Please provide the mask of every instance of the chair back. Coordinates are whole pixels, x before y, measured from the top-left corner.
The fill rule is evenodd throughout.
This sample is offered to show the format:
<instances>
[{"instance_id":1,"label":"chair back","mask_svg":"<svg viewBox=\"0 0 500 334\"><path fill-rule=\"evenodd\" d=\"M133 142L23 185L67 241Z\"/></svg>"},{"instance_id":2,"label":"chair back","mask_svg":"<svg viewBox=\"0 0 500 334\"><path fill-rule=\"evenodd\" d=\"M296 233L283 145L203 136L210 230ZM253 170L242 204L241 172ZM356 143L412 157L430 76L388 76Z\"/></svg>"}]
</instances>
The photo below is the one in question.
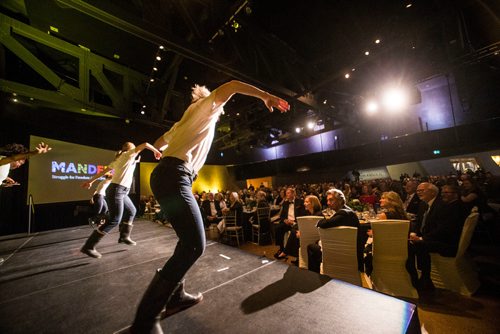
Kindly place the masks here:
<instances>
[{"instance_id":1,"label":"chair back","mask_svg":"<svg viewBox=\"0 0 500 334\"><path fill-rule=\"evenodd\" d=\"M373 233L373 256L378 255L379 259L386 258L401 257L406 261L408 254L408 237L410 220L377 220L375 221L371 221L371 225Z\"/></svg>"},{"instance_id":2,"label":"chair back","mask_svg":"<svg viewBox=\"0 0 500 334\"><path fill-rule=\"evenodd\" d=\"M343 226L325 229L318 229L322 247L322 260L321 273L340 280L356 285L361 286L361 278L358 270L357 249L357 237L358 229L355 227Z\"/></svg>"},{"instance_id":3,"label":"chair back","mask_svg":"<svg viewBox=\"0 0 500 334\"><path fill-rule=\"evenodd\" d=\"M408 236L410 220L379 220L371 222L373 234L373 270L371 278L374 288L378 291L394 296L399 296L413 298L418 298L418 294L414 287L412 286L410 276L406 269L406 263L408 256Z\"/></svg>"},{"instance_id":4,"label":"chair back","mask_svg":"<svg viewBox=\"0 0 500 334\"><path fill-rule=\"evenodd\" d=\"M225 227L235 227L237 226L236 211L229 211L228 213L224 215L224 219Z\"/></svg>"},{"instance_id":5,"label":"chair back","mask_svg":"<svg viewBox=\"0 0 500 334\"><path fill-rule=\"evenodd\" d=\"M257 217L259 225L262 225L262 223L269 223L270 221L270 207L260 207L262 208L257 208Z\"/></svg>"},{"instance_id":6,"label":"chair back","mask_svg":"<svg viewBox=\"0 0 500 334\"><path fill-rule=\"evenodd\" d=\"M457 258L464 256L464 255L467 250L469 246L475 229L478 222L479 215L477 211L478 210L474 210L475 206L469 215L465 220L460 239L457 252L456 257Z\"/></svg>"},{"instance_id":7,"label":"chair back","mask_svg":"<svg viewBox=\"0 0 500 334\"><path fill-rule=\"evenodd\" d=\"M319 234L318 229L316 225L320 220L324 218L323 216L300 216L302 217L297 217L297 221L300 234L299 262L299 267L308 269L308 263L307 246L319 240Z\"/></svg>"}]
</instances>

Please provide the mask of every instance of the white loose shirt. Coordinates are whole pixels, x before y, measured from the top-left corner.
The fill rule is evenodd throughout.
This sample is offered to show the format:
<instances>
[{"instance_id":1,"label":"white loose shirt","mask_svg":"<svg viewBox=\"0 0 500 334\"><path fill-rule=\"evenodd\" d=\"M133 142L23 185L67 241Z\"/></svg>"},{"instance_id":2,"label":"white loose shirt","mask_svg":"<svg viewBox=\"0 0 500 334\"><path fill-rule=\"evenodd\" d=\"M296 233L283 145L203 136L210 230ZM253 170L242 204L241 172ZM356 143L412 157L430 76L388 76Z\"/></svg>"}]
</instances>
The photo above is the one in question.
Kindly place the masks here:
<instances>
[{"instance_id":1,"label":"white loose shirt","mask_svg":"<svg viewBox=\"0 0 500 334\"><path fill-rule=\"evenodd\" d=\"M110 183L111 183L111 179L103 179L98 185L95 191L95 194L100 194L98 195L106 196L106 190Z\"/></svg>"},{"instance_id":2,"label":"white loose shirt","mask_svg":"<svg viewBox=\"0 0 500 334\"><path fill-rule=\"evenodd\" d=\"M216 107L214 100L216 91L215 89L209 96L201 99L190 105L184 114L181 120L174 124L172 128L162 136L168 145L161 155L164 157L174 157L183 160L196 175L205 162L211 146L215 132L215 125L223 109L225 102Z\"/></svg>"},{"instance_id":3,"label":"white loose shirt","mask_svg":"<svg viewBox=\"0 0 500 334\"><path fill-rule=\"evenodd\" d=\"M133 176L136 165L136 157L138 154L133 149L122 153L118 158L111 162L108 166L109 168L114 170L113 176L111 182L112 183L118 184L127 188L130 188L133 180Z\"/></svg>"}]
</instances>

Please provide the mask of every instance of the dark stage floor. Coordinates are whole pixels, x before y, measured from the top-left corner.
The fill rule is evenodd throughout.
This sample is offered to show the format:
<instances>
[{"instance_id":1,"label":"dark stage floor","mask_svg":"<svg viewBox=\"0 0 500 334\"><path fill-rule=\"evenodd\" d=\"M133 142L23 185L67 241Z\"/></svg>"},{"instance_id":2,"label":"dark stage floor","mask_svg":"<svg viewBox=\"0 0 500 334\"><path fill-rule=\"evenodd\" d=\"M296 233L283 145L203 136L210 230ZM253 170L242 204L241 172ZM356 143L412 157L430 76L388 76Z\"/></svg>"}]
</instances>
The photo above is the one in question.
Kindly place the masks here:
<instances>
[{"instance_id":1,"label":"dark stage floor","mask_svg":"<svg viewBox=\"0 0 500 334\"><path fill-rule=\"evenodd\" d=\"M0 238L0 255L5 261L0 267L0 333L100 333L114 333L130 325L141 296L157 268L161 267L173 251L177 239L173 230L148 221L138 220L132 235L139 245L130 247L117 243L117 230L106 237L98 247L104 258L96 260L81 254L79 249L92 230L87 226L40 233L29 236L11 236ZM206 252L187 275L187 291L203 291L205 299L201 304L163 320L161 324L166 333L389 333L402 333L420 329L415 305L363 288L357 287L284 264L246 253L236 248L208 241Z\"/></svg>"}]
</instances>

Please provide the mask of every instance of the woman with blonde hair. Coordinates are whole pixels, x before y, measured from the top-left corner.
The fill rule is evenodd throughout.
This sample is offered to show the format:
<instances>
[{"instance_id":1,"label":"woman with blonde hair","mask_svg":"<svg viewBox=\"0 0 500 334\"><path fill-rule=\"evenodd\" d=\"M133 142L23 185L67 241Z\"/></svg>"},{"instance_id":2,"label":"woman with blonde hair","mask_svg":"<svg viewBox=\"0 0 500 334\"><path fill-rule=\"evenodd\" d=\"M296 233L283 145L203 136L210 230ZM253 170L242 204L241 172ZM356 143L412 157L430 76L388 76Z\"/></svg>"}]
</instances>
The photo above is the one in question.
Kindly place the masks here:
<instances>
[{"instance_id":1,"label":"woman with blonde hair","mask_svg":"<svg viewBox=\"0 0 500 334\"><path fill-rule=\"evenodd\" d=\"M277 257L279 259L284 259L289 255L298 258L298 252L300 245L300 232L296 223L290 232L286 245L284 249ZM323 216L322 211L322 207L320 202L317 196L313 195L307 195L304 200L304 208L300 215L303 216ZM298 261L296 260L291 263L298 265Z\"/></svg>"},{"instance_id":2,"label":"woman with blonde hair","mask_svg":"<svg viewBox=\"0 0 500 334\"><path fill-rule=\"evenodd\" d=\"M381 196L380 203L381 208L383 211L378 214L377 218L382 220L389 219L405 220L408 219L405 211L403 205L403 203L400 197L396 192L392 191L383 192ZM365 254L364 261L365 268L365 272L369 277L373 269L372 262L372 246L372 231L371 229L367 231L369 237L364 250Z\"/></svg>"},{"instance_id":3,"label":"woman with blonde hair","mask_svg":"<svg viewBox=\"0 0 500 334\"><path fill-rule=\"evenodd\" d=\"M404 220L408 219L405 211L403 205L403 203L400 197L396 192L393 191L383 192L380 201L380 205L384 212L379 213L377 216L378 219L399 219Z\"/></svg>"}]
</instances>

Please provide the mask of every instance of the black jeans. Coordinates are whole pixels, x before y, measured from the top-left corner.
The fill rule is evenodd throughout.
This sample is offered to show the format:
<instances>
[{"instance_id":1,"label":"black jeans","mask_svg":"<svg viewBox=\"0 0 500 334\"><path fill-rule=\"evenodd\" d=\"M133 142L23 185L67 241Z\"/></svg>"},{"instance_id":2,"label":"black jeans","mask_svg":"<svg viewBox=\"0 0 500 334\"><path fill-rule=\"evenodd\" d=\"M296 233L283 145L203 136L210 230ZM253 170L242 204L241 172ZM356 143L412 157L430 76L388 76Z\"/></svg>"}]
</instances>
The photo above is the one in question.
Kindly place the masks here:
<instances>
[{"instance_id":1,"label":"black jeans","mask_svg":"<svg viewBox=\"0 0 500 334\"><path fill-rule=\"evenodd\" d=\"M165 264L160 274L165 280L173 282L179 282L204 251L206 242L202 216L200 209L192 193L192 183L195 176L185 165L183 161L179 159L171 157L164 157L151 174L151 188L160 205L162 211L165 217L171 224L179 238L177 245L173 254Z\"/></svg>"}]
</instances>

